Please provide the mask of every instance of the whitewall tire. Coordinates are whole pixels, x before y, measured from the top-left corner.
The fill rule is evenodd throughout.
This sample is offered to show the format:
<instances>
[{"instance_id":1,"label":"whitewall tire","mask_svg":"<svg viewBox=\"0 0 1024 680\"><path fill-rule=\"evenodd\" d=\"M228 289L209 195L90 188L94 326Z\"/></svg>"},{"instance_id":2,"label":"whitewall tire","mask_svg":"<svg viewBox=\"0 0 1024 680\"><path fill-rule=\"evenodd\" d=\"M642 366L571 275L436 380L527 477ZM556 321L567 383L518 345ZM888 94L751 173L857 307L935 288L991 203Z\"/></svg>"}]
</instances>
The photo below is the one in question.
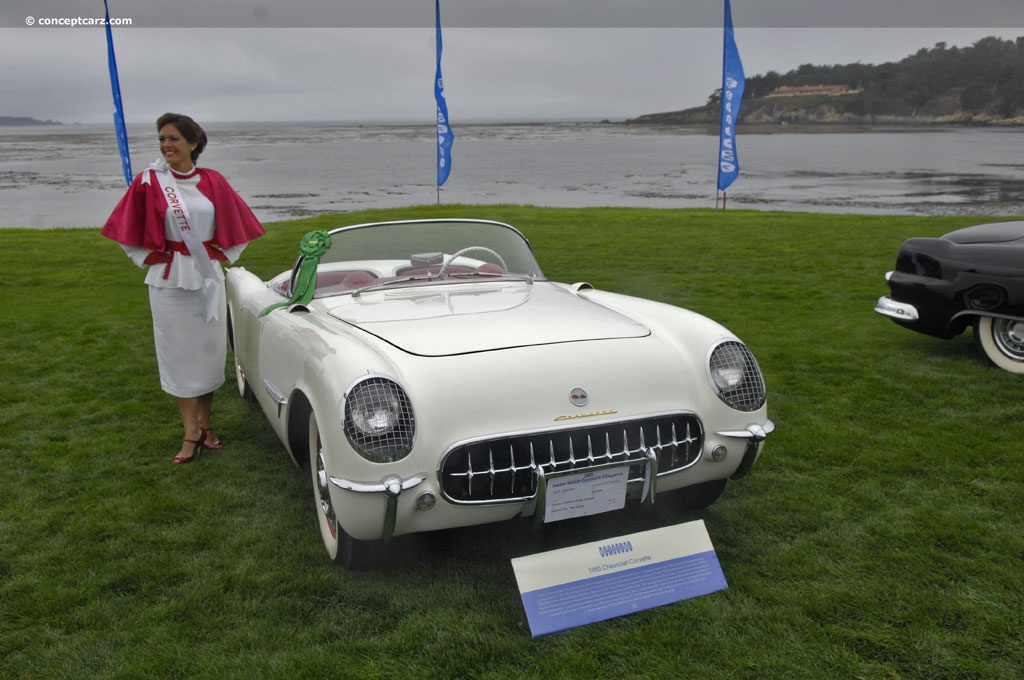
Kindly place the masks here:
<instances>
[{"instance_id":1,"label":"whitewall tire","mask_svg":"<svg viewBox=\"0 0 1024 680\"><path fill-rule=\"evenodd\" d=\"M985 317L980 317L975 324L975 340L980 350L988 360L998 367L1010 372L1018 374L1024 374L1024 320L1020 320Z\"/></svg>"}]
</instances>

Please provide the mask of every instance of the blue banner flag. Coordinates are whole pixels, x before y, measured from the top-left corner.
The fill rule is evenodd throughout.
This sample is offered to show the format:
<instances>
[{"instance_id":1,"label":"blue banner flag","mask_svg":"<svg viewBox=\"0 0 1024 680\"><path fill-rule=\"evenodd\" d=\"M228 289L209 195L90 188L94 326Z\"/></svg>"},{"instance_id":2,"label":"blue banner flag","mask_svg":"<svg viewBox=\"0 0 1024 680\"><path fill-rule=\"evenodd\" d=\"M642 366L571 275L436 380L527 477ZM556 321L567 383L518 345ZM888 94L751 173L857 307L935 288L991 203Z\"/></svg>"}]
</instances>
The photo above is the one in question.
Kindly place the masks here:
<instances>
[{"instance_id":1,"label":"blue banner flag","mask_svg":"<svg viewBox=\"0 0 1024 680\"><path fill-rule=\"evenodd\" d=\"M725 0L724 42L723 53L723 77L721 95L721 121L720 144L718 164L718 190L723 191L732 184L739 174L739 166L736 145L735 129L745 85L745 78L742 65L734 37L730 0Z\"/></svg>"},{"instance_id":2,"label":"blue banner flag","mask_svg":"<svg viewBox=\"0 0 1024 680\"><path fill-rule=\"evenodd\" d=\"M114 106L114 121L119 150L124 174L127 186L131 184L133 176L130 159L127 134L124 116L111 29L109 9L106 0L104 1L106 24L106 34L108 50L108 60Z\"/></svg>"},{"instance_id":3,"label":"blue banner flag","mask_svg":"<svg viewBox=\"0 0 1024 680\"><path fill-rule=\"evenodd\" d=\"M443 82L441 70L442 37L440 17L439 0L435 0L436 18L436 69L434 89L437 108L437 187L442 186L447 179L451 169L451 152L454 136L449 125L448 112L443 90Z\"/></svg>"}]
</instances>

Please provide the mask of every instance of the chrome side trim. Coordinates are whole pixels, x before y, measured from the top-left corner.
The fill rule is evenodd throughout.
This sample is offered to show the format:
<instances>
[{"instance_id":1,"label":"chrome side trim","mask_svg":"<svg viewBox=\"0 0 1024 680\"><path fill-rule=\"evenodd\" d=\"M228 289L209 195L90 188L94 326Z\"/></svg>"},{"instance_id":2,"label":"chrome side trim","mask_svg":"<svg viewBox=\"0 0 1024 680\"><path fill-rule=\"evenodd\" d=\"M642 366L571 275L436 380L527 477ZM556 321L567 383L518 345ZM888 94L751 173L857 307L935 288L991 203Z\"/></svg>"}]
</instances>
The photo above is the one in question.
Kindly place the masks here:
<instances>
[{"instance_id":1,"label":"chrome side trim","mask_svg":"<svg viewBox=\"0 0 1024 680\"><path fill-rule=\"evenodd\" d=\"M277 405L277 414L280 419L282 410L288 403L288 398L267 379L265 378L263 382L264 384L264 389Z\"/></svg>"},{"instance_id":2,"label":"chrome side trim","mask_svg":"<svg viewBox=\"0 0 1024 680\"><path fill-rule=\"evenodd\" d=\"M282 406L286 405L288 400L286 396L267 379L263 380L265 390L278 405Z\"/></svg>"},{"instance_id":3,"label":"chrome side trim","mask_svg":"<svg viewBox=\"0 0 1024 680\"><path fill-rule=\"evenodd\" d=\"M427 474L420 473L403 480L397 476L389 476L376 483L359 482L334 476L330 476L330 481L339 488L348 491L358 493L380 493L386 496L386 504L384 522L381 533L381 540L387 540L393 536L397 520L397 511L398 499L402 492L414 488L426 480Z\"/></svg>"},{"instance_id":4,"label":"chrome side trim","mask_svg":"<svg viewBox=\"0 0 1024 680\"><path fill-rule=\"evenodd\" d=\"M1024 321L1024 317L1017 316L987 311L968 309L957 312L951 317L951 321L965 316L970 317L988 317L996 319L1002 319L1014 321Z\"/></svg>"}]
</instances>

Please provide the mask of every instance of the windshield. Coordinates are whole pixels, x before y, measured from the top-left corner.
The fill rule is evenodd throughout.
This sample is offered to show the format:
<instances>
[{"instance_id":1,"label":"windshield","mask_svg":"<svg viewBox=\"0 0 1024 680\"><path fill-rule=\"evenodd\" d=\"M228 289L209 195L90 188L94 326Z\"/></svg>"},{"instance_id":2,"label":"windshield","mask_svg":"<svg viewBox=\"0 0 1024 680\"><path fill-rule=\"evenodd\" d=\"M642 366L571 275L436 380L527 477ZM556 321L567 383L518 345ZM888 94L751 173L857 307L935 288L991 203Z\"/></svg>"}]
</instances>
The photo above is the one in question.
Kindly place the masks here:
<instances>
[{"instance_id":1,"label":"windshield","mask_svg":"<svg viewBox=\"0 0 1024 680\"><path fill-rule=\"evenodd\" d=\"M542 281L543 276L525 237L513 227L496 222L444 219L370 224L341 228L331 232L331 246L320 258L317 270L316 297L349 293L360 294L374 289L445 282L489 281L512 278ZM298 268L297 264L288 289L292 287Z\"/></svg>"}]
</instances>

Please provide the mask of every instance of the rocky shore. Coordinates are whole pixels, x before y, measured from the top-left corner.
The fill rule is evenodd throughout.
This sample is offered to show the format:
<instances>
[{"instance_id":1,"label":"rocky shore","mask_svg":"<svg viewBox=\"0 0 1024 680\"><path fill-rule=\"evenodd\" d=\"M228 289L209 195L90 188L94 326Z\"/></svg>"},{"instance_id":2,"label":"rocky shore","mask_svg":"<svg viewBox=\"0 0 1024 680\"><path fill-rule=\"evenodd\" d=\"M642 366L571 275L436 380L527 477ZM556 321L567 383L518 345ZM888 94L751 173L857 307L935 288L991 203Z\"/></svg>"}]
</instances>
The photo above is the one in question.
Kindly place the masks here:
<instances>
[{"instance_id":1,"label":"rocky shore","mask_svg":"<svg viewBox=\"0 0 1024 680\"><path fill-rule=\"evenodd\" d=\"M770 97L746 99L742 102L739 125L839 125L862 126L891 125L920 126L1024 126L1024 116L1003 118L988 111L963 110L954 98L943 98L939 101L931 102L920 110L896 113L892 112L873 112L862 95L813 95L809 96ZM686 125L691 126L718 125L721 111L716 103L700 107L670 112L647 114L626 120L624 124L655 125Z\"/></svg>"}]
</instances>

